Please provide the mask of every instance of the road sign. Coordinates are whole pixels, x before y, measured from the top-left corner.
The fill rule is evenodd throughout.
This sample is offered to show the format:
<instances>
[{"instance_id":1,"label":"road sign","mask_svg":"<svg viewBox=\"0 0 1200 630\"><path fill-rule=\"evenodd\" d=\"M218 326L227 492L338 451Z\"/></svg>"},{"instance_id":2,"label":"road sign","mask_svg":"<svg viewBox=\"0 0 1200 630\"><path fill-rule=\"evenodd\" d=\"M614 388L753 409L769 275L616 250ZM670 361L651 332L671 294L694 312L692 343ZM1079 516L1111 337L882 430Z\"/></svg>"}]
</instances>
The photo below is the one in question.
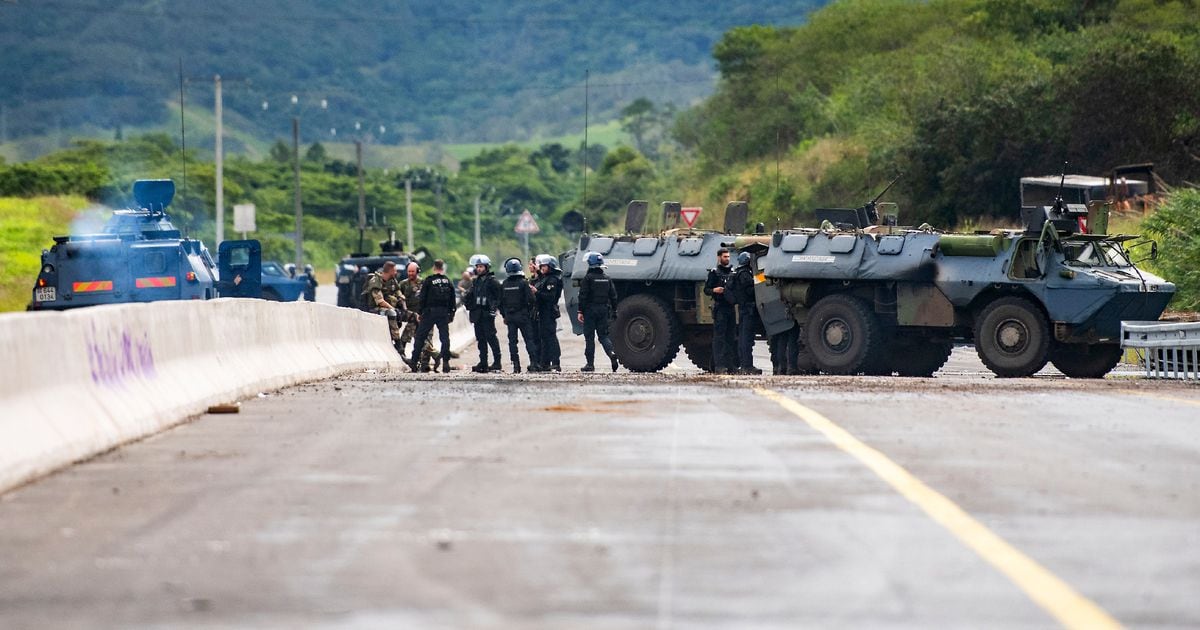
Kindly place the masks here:
<instances>
[{"instance_id":1,"label":"road sign","mask_svg":"<svg viewBox=\"0 0 1200 630\"><path fill-rule=\"evenodd\" d=\"M532 214L526 209L520 216L515 227L514 231L519 234L528 234L539 233L540 229Z\"/></svg>"},{"instance_id":2,"label":"road sign","mask_svg":"<svg viewBox=\"0 0 1200 630\"><path fill-rule=\"evenodd\" d=\"M238 204L233 206L234 214L234 231L241 232L251 232L256 231L256 206L253 204Z\"/></svg>"},{"instance_id":3,"label":"road sign","mask_svg":"<svg viewBox=\"0 0 1200 630\"><path fill-rule=\"evenodd\" d=\"M694 226L699 216L702 211L702 207L685 207L680 209L680 215L683 220L688 226L689 228Z\"/></svg>"}]
</instances>

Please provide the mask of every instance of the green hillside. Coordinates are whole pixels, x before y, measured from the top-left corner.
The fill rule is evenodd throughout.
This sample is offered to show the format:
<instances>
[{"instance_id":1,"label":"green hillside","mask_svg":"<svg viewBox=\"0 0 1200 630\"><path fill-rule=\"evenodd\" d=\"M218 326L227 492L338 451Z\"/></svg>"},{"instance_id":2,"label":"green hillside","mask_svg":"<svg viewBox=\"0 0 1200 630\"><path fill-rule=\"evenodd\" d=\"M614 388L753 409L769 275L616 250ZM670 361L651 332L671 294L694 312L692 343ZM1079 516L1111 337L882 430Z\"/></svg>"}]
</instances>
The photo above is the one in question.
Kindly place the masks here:
<instances>
[{"instance_id":1,"label":"green hillside","mask_svg":"<svg viewBox=\"0 0 1200 630\"><path fill-rule=\"evenodd\" d=\"M301 116L308 143L364 137L374 143L399 144L524 141L577 132L583 122L585 72L590 71L589 108L594 120L612 120L620 107L640 96L684 106L711 92L715 75L710 60L711 47L729 27L747 24L797 24L822 0L767 4L742 0L684 0L672 3L604 0L576 3L529 0L502 3L467 0L434 3L381 0L335 3L312 0L214 0L205 3L78 0L71 2L0 2L0 59L0 143L9 159L27 159L66 145L75 136L110 138L150 131L175 131L181 60L190 108L212 113L214 74L223 75L226 126L235 131L225 145L233 153L253 150L289 134L291 117ZM211 134L196 134L193 147L211 147Z\"/></svg>"},{"instance_id":2,"label":"green hillside","mask_svg":"<svg viewBox=\"0 0 1200 630\"><path fill-rule=\"evenodd\" d=\"M680 194L691 202L718 205L731 198L750 199L755 218L771 225L806 220L814 207L858 205L869 199L896 175L903 175L887 199L900 202L903 221L949 226L962 222L1015 221L1019 214L1018 181L1021 176L1059 173L1066 161L1070 172L1100 175L1120 164L1152 162L1168 184L1200 182L1200 15L1191 0L1109 0L1087 3L1064 0L843 0L814 13L802 27L757 26L733 29L716 45L714 54L721 75L715 95L681 115L674 134L696 161L679 181Z\"/></svg>"},{"instance_id":3,"label":"green hillside","mask_svg":"<svg viewBox=\"0 0 1200 630\"><path fill-rule=\"evenodd\" d=\"M40 266L40 252L51 245L53 236L68 233L71 222L88 203L81 195L66 196L42 196L30 198L0 197L0 312L23 310L30 300L32 287Z\"/></svg>"}]
</instances>

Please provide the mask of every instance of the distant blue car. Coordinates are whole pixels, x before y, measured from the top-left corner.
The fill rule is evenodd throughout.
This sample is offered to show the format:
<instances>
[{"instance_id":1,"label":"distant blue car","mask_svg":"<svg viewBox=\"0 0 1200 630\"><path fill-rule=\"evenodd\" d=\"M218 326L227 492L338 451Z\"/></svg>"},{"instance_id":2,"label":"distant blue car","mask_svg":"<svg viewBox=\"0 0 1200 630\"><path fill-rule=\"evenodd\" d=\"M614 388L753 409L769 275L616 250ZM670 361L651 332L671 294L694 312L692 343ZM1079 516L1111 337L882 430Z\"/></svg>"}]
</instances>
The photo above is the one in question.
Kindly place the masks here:
<instances>
[{"instance_id":1,"label":"distant blue car","mask_svg":"<svg viewBox=\"0 0 1200 630\"><path fill-rule=\"evenodd\" d=\"M303 297L310 284L308 274L299 274L294 277L283 266L276 262L264 261L262 265L262 299L277 301L298 301Z\"/></svg>"}]
</instances>

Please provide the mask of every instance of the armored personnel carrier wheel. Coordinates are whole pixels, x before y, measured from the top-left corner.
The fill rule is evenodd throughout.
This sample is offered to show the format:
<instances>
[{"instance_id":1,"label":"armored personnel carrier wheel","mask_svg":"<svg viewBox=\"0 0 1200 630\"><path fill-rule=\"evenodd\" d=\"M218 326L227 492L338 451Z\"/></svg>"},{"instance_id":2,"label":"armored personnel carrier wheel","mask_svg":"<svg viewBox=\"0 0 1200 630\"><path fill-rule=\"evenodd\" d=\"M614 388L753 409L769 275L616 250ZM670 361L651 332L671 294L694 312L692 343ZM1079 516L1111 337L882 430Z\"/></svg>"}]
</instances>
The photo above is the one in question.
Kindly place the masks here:
<instances>
[{"instance_id":1,"label":"armored personnel carrier wheel","mask_svg":"<svg viewBox=\"0 0 1200 630\"><path fill-rule=\"evenodd\" d=\"M713 357L713 339L711 331L689 335L683 342L683 347L688 358L695 366L706 372L712 372L714 368Z\"/></svg>"},{"instance_id":2,"label":"armored personnel carrier wheel","mask_svg":"<svg viewBox=\"0 0 1200 630\"><path fill-rule=\"evenodd\" d=\"M888 363L892 371L902 377L920 377L925 378L932 377L947 361L953 348L953 344L942 342L935 342L924 339L901 340L893 344L890 350Z\"/></svg>"},{"instance_id":3,"label":"armored personnel carrier wheel","mask_svg":"<svg viewBox=\"0 0 1200 630\"><path fill-rule=\"evenodd\" d=\"M682 326L675 315L664 301L652 295L637 294L628 297L618 303L616 319L611 330L614 349L621 364L634 372L655 372L665 367L677 356L683 333Z\"/></svg>"},{"instance_id":4,"label":"armored personnel carrier wheel","mask_svg":"<svg viewBox=\"0 0 1200 630\"><path fill-rule=\"evenodd\" d=\"M975 344L979 357L992 372L1001 377L1024 377L1032 375L1044 367L1047 362L1050 337L1048 322L1040 310L1030 300L1020 297L1005 297L993 301L984 308L975 322Z\"/></svg>"},{"instance_id":5,"label":"armored personnel carrier wheel","mask_svg":"<svg viewBox=\"0 0 1200 630\"><path fill-rule=\"evenodd\" d=\"M1121 346L1114 344L1098 344L1094 345L1078 344L1055 344L1050 351L1050 360L1056 368L1068 377L1077 378L1101 378L1117 365L1120 360L1122 353Z\"/></svg>"},{"instance_id":6,"label":"armored personnel carrier wheel","mask_svg":"<svg viewBox=\"0 0 1200 630\"><path fill-rule=\"evenodd\" d=\"M879 355L884 349L881 327L869 304L857 296L838 294L822 298L810 311L805 330L805 346L816 367L828 374L848 375L868 371L878 362Z\"/></svg>"}]
</instances>

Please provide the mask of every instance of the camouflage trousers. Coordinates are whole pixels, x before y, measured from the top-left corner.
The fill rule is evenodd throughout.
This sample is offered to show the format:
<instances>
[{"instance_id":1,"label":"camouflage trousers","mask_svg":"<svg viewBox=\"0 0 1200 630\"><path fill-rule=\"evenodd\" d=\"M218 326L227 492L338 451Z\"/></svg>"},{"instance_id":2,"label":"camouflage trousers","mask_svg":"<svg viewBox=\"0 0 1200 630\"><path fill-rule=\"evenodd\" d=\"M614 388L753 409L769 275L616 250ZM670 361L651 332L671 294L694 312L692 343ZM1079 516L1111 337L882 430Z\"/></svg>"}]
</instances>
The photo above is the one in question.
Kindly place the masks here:
<instances>
[{"instance_id":1,"label":"camouflage trousers","mask_svg":"<svg viewBox=\"0 0 1200 630\"><path fill-rule=\"evenodd\" d=\"M380 315L386 316L388 321L390 335L393 342L400 340L401 336L399 321L395 309L389 308L376 308L372 311Z\"/></svg>"},{"instance_id":2,"label":"camouflage trousers","mask_svg":"<svg viewBox=\"0 0 1200 630\"><path fill-rule=\"evenodd\" d=\"M402 348L407 346L410 341L414 338L418 325L415 317L408 319L402 333L399 335L399 343ZM428 336L424 347L422 350L419 361L420 365L427 365L432 357L439 354L434 348L432 341L432 336Z\"/></svg>"}]
</instances>

